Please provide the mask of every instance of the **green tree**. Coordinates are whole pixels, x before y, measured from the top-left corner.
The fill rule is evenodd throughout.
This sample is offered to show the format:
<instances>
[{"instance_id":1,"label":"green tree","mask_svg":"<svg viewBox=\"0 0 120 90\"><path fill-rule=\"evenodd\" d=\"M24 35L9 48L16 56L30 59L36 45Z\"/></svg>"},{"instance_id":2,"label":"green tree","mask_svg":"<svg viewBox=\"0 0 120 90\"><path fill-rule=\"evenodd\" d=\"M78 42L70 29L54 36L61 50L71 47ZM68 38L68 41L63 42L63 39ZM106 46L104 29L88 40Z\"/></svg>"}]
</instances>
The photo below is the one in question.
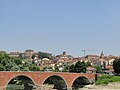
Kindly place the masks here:
<instances>
[{"instance_id":1,"label":"green tree","mask_svg":"<svg viewBox=\"0 0 120 90\"><path fill-rule=\"evenodd\" d=\"M28 70L33 71L39 71L40 70L39 67L33 64L32 63L31 61L22 59L23 58L13 57L9 57L6 52L2 51L0 51L0 71L30 71Z\"/></svg>"},{"instance_id":2,"label":"green tree","mask_svg":"<svg viewBox=\"0 0 120 90\"><path fill-rule=\"evenodd\" d=\"M9 62L11 63L8 63L5 65L6 71L10 71L12 67L16 66L17 65L13 62Z\"/></svg>"},{"instance_id":3,"label":"green tree","mask_svg":"<svg viewBox=\"0 0 120 90\"><path fill-rule=\"evenodd\" d=\"M81 73L85 73L86 71L86 63L82 61L83 62L78 61L75 65L71 65L69 69L69 72Z\"/></svg>"},{"instance_id":4,"label":"green tree","mask_svg":"<svg viewBox=\"0 0 120 90\"><path fill-rule=\"evenodd\" d=\"M23 71L30 71L28 67L24 67L20 70Z\"/></svg>"},{"instance_id":5,"label":"green tree","mask_svg":"<svg viewBox=\"0 0 120 90\"><path fill-rule=\"evenodd\" d=\"M6 52L4 51L0 51L0 60L6 58L6 59L10 59L10 58Z\"/></svg>"},{"instance_id":6,"label":"green tree","mask_svg":"<svg viewBox=\"0 0 120 90\"><path fill-rule=\"evenodd\" d=\"M75 72L78 73L82 73L80 72L85 73L86 71L86 63L82 61L83 62L78 61L75 65Z\"/></svg>"},{"instance_id":7,"label":"green tree","mask_svg":"<svg viewBox=\"0 0 120 90\"><path fill-rule=\"evenodd\" d=\"M94 66L95 69L96 67L96 73L102 73L102 66Z\"/></svg>"},{"instance_id":8,"label":"green tree","mask_svg":"<svg viewBox=\"0 0 120 90\"><path fill-rule=\"evenodd\" d=\"M22 59L17 57L12 58L14 61L16 65L18 65L22 64Z\"/></svg>"},{"instance_id":9,"label":"green tree","mask_svg":"<svg viewBox=\"0 0 120 90\"><path fill-rule=\"evenodd\" d=\"M55 64L54 69L55 72L59 72L59 66L58 68L57 64Z\"/></svg>"},{"instance_id":10,"label":"green tree","mask_svg":"<svg viewBox=\"0 0 120 90\"><path fill-rule=\"evenodd\" d=\"M40 68L37 66L33 64L33 66L32 64L29 68L30 71L40 71Z\"/></svg>"},{"instance_id":11,"label":"green tree","mask_svg":"<svg viewBox=\"0 0 120 90\"><path fill-rule=\"evenodd\" d=\"M37 56L34 54L33 53L31 58L34 60L34 58Z\"/></svg>"},{"instance_id":12,"label":"green tree","mask_svg":"<svg viewBox=\"0 0 120 90\"><path fill-rule=\"evenodd\" d=\"M117 75L120 73L120 57L118 58L116 58L113 63L113 67L114 71Z\"/></svg>"},{"instance_id":13,"label":"green tree","mask_svg":"<svg viewBox=\"0 0 120 90\"><path fill-rule=\"evenodd\" d=\"M11 69L11 71L20 71L20 67L16 65L17 66L13 66Z\"/></svg>"},{"instance_id":14,"label":"green tree","mask_svg":"<svg viewBox=\"0 0 120 90\"><path fill-rule=\"evenodd\" d=\"M86 63L87 68L88 66L92 66L90 61L89 61L87 62Z\"/></svg>"},{"instance_id":15,"label":"green tree","mask_svg":"<svg viewBox=\"0 0 120 90\"><path fill-rule=\"evenodd\" d=\"M62 72L69 72L69 70L70 66L66 65L64 65L64 70L63 68Z\"/></svg>"},{"instance_id":16,"label":"green tree","mask_svg":"<svg viewBox=\"0 0 120 90\"><path fill-rule=\"evenodd\" d=\"M6 52L2 51L0 51L0 63L4 66L10 62L11 62L10 58L7 54Z\"/></svg>"},{"instance_id":17,"label":"green tree","mask_svg":"<svg viewBox=\"0 0 120 90\"><path fill-rule=\"evenodd\" d=\"M38 58L41 59L45 58L52 59L52 54L43 52L38 52Z\"/></svg>"},{"instance_id":18,"label":"green tree","mask_svg":"<svg viewBox=\"0 0 120 90\"><path fill-rule=\"evenodd\" d=\"M4 58L0 60L0 63L4 66L8 63L8 59Z\"/></svg>"},{"instance_id":19,"label":"green tree","mask_svg":"<svg viewBox=\"0 0 120 90\"><path fill-rule=\"evenodd\" d=\"M69 69L69 72L75 72L75 66L76 65L72 64Z\"/></svg>"},{"instance_id":20,"label":"green tree","mask_svg":"<svg viewBox=\"0 0 120 90\"><path fill-rule=\"evenodd\" d=\"M1 64L0 65L0 71L5 71L5 67Z\"/></svg>"}]
</instances>

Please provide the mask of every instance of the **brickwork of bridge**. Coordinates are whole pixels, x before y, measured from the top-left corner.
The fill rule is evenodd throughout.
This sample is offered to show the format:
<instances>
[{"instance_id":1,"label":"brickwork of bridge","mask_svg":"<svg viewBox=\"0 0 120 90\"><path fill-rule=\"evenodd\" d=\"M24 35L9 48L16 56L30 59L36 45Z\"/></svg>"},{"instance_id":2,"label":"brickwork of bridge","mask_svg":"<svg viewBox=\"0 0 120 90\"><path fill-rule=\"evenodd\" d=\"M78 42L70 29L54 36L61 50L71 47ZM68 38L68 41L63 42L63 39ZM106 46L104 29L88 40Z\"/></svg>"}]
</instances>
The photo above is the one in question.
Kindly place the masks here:
<instances>
[{"instance_id":1,"label":"brickwork of bridge","mask_svg":"<svg viewBox=\"0 0 120 90\"><path fill-rule=\"evenodd\" d=\"M11 72L4 72L6 71L2 72L1 70L0 75L0 90L5 90L9 82L14 78L18 76L24 76L29 78L33 81L35 85L39 85L37 86L43 85L43 84L47 78L51 77L52 76L58 76L62 78L65 82L68 88L71 88L73 83L76 79L80 77L84 77L88 79L90 81L94 81L95 79L95 74L91 74L83 73L85 74L77 73L71 73L65 72L67 73L61 72L15 72L9 71Z\"/></svg>"}]
</instances>

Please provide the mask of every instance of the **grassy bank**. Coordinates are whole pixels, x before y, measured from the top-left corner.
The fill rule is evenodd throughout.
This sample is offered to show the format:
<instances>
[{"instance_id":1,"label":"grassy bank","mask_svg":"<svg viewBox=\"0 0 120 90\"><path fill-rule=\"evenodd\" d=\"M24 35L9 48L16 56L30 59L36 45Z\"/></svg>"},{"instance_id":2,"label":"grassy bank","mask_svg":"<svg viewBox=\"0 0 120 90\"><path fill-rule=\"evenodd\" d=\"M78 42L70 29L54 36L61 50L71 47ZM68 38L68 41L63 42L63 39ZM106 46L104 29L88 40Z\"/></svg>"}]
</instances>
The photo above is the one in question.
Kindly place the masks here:
<instances>
[{"instance_id":1,"label":"grassy bank","mask_svg":"<svg viewBox=\"0 0 120 90\"><path fill-rule=\"evenodd\" d=\"M120 76L107 75L103 75L99 76L99 77L97 81L96 80L96 85L106 85L113 82L120 82Z\"/></svg>"}]
</instances>

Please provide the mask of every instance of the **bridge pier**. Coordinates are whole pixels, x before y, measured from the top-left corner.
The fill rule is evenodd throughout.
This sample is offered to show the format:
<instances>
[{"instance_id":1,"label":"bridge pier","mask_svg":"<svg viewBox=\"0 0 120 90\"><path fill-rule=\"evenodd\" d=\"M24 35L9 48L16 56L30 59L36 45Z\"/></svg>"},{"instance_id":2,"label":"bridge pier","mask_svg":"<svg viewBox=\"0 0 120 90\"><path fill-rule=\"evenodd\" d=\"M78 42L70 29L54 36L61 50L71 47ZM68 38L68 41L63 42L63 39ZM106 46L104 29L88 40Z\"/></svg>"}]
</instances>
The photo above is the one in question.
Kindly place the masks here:
<instances>
[{"instance_id":1,"label":"bridge pier","mask_svg":"<svg viewBox=\"0 0 120 90\"><path fill-rule=\"evenodd\" d=\"M0 90L6 90L6 87L4 86L0 86Z\"/></svg>"},{"instance_id":2,"label":"bridge pier","mask_svg":"<svg viewBox=\"0 0 120 90\"><path fill-rule=\"evenodd\" d=\"M68 87L67 90L72 90L72 87Z\"/></svg>"}]
</instances>

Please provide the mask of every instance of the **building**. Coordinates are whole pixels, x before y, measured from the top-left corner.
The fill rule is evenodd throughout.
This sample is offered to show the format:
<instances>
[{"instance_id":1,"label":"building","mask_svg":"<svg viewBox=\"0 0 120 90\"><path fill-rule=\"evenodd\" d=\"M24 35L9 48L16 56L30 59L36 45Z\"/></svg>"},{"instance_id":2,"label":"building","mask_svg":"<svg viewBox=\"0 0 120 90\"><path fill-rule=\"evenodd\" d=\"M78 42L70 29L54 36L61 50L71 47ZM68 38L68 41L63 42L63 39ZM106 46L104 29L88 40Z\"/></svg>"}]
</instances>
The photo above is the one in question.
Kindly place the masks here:
<instances>
[{"instance_id":1,"label":"building","mask_svg":"<svg viewBox=\"0 0 120 90\"><path fill-rule=\"evenodd\" d=\"M25 60L26 59L30 59L31 61L32 57L33 53L34 55L34 50L28 49L29 50L25 50L24 55Z\"/></svg>"},{"instance_id":2,"label":"building","mask_svg":"<svg viewBox=\"0 0 120 90\"><path fill-rule=\"evenodd\" d=\"M18 52L11 52L7 54L11 57L19 57L20 53Z\"/></svg>"}]
</instances>

